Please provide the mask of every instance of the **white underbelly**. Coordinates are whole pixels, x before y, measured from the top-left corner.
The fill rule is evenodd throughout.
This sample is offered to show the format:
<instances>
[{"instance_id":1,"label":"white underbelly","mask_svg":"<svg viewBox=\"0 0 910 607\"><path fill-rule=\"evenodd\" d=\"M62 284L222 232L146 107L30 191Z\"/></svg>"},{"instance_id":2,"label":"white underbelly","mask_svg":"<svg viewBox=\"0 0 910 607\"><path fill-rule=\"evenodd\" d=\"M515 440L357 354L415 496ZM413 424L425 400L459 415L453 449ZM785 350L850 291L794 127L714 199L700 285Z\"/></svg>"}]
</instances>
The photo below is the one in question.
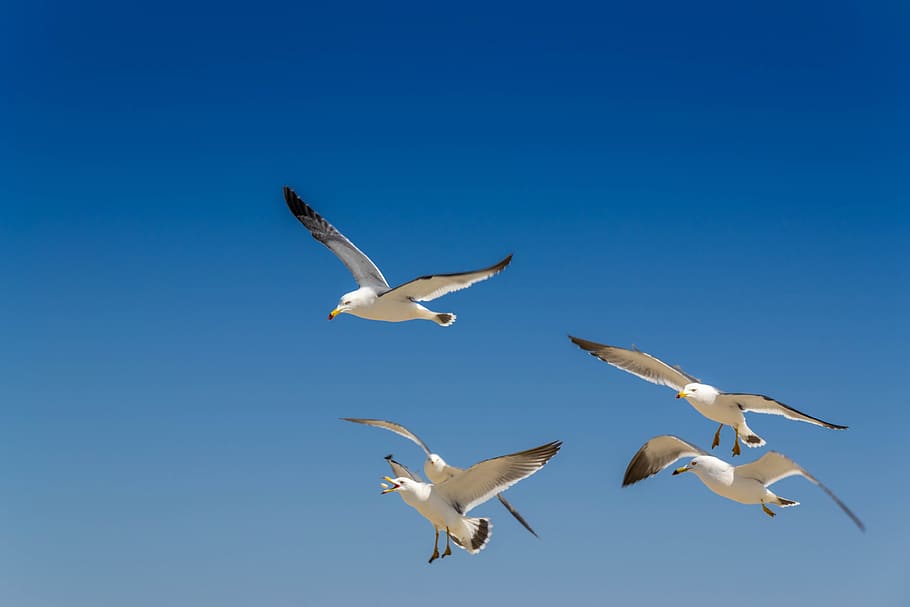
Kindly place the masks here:
<instances>
[{"instance_id":1,"label":"white underbelly","mask_svg":"<svg viewBox=\"0 0 910 607\"><path fill-rule=\"evenodd\" d=\"M737 478L735 476L733 482L729 484L710 479L703 479L706 486L711 490L717 494L734 501L745 504L760 504L767 493L767 489L759 482L753 479Z\"/></svg>"},{"instance_id":2,"label":"white underbelly","mask_svg":"<svg viewBox=\"0 0 910 607\"><path fill-rule=\"evenodd\" d=\"M350 313L361 318L391 322L401 322L421 318L421 311L423 307L409 301L402 301L399 299L378 297L373 304L351 310Z\"/></svg>"},{"instance_id":3,"label":"white underbelly","mask_svg":"<svg viewBox=\"0 0 910 607\"><path fill-rule=\"evenodd\" d=\"M700 413L707 418L720 423L732 426L738 426L742 420L742 414L738 409L734 409L725 404L721 404L717 402L709 405L692 401L687 398L687 402Z\"/></svg>"}]
</instances>

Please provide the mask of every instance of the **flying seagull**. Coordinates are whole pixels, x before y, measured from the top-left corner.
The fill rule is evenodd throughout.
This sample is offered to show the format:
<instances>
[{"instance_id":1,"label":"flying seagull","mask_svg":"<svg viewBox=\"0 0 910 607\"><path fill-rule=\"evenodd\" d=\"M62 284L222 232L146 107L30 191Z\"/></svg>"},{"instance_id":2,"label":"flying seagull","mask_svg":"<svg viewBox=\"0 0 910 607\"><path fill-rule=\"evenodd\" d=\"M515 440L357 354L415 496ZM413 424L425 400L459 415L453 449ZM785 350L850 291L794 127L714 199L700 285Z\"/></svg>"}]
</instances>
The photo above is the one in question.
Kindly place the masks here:
<instances>
[{"instance_id":1,"label":"flying seagull","mask_svg":"<svg viewBox=\"0 0 910 607\"><path fill-rule=\"evenodd\" d=\"M389 421L377 419L351 418L341 418L342 420L386 429L412 441L424 451L427 457L424 463L424 471L430 482L437 484L462 474L465 470L447 464L443 458L430 450L426 443L402 425ZM501 493L496 495L500 502L513 516L521 524L536 537L539 537L517 510L506 499ZM391 465L394 461L390 455L388 459ZM396 476L408 476L401 474L396 472ZM396 462L396 465L402 466Z\"/></svg>"},{"instance_id":2,"label":"flying seagull","mask_svg":"<svg viewBox=\"0 0 910 607\"><path fill-rule=\"evenodd\" d=\"M642 446L629 463L622 483L624 487L656 474L680 459L688 457L693 458L687 465L676 469L673 476L690 471L696 474L705 486L718 495L743 504L761 504L763 511L772 518L776 515L767 504L783 507L797 506L799 502L780 497L767 488L771 485L789 476L800 475L819 487L832 498L863 532L865 527L858 517L829 489L804 469L781 453L770 451L754 462L738 466L733 466L687 442L673 435L663 435L652 438Z\"/></svg>"},{"instance_id":3,"label":"flying seagull","mask_svg":"<svg viewBox=\"0 0 910 607\"><path fill-rule=\"evenodd\" d=\"M726 425L732 427L736 434L732 452L734 456L741 454L740 440L749 447L761 447L766 442L753 432L746 423L743 413L751 412L780 415L792 420L802 421L831 429L844 430L847 426L833 424L811 416L767 396L758 394L723 392L686 373L679 366L672 366L648 354L635 349L626 349L568 336L575 344L603 361L649 382L669 387L677 391L676 398L684 398L704 417L720 423L711 446L713 450L719 443L721 429Z\"/></svg>"},{"instance_id":4,"label":"flying seagull","mask_svg":"<svg viewBox=\"0 0 910 607\"><path fill-rule=\"evenodd\" d=\"M342 262L354 276L359 288L343 295L328 317L330 321L339 314L347 313L367 319L391 322L399 322L418 319L430 320L442 326L448 326L454 323L456 318L455 314L433 312L417 302L429 301L487 279L503 270L511 262L511 254L497 264L484 269L460 273L422 276L393 288L389 285L376 265L349 240L307 204L291 188L284 186L284 196L289 209L310 232L314 238L330 249Z\"/></svg>"},{"instance_id":5,"label":"flying seagull","mask_svg":"<svg viewBox=\"0 0 910 607\"><path fill-rule=\"evenodd\" d=\"M397 492L407 504L413 507L434 526L435 536L434 549L429 562L452 554L449 540L474 555L485 547L492 534L492 522L487 518L472 518L465 515L472 509L538 471L559 451L562 442L556 441L532 449L479 462L461 473L440 483L428 484L414 479L412 472L396 478L385 476L382 494ZM446 530L446 549L440 556L438 549L439 530ZM389 462L395 470L397 463L389 457Z\"/></svg>"}]
</instances>

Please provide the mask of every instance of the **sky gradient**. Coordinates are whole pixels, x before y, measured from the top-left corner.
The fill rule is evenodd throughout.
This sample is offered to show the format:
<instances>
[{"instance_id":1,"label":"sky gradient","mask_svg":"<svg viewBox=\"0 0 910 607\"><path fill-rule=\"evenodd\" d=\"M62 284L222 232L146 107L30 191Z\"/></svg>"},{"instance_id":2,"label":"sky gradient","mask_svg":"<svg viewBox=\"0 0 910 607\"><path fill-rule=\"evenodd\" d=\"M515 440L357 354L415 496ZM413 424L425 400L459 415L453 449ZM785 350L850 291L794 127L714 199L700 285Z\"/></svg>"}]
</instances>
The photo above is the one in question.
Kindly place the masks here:
<instances>
[{"instance_id":1,"label":"sky gradient","mask_svg":"<svg viewBox=\"0 0 910 607\"><path fill-rule=\"evenodd\" d=\"M4 93L0 98L0 279L6 288L0 302L0 604L19 607L180 606L463 605L476 597L526 604L644 604L907 605L910 492L902 480L908 407L910 277L908 13L906 3L622 4L364 4L258 3L243 8L194 2L147 5L43 1L10 6L0 28ZM842 433L757 414L748 422L757 433L819 477L866 522L863 535L823 492L799 478L783 480L774 491L802 503L774 518L711 494L695 477L662 475L620 490L624 466L647 438L669 432L708 448L715 426L664 389L622 373L578 350L566 334L648 351L725 390L761 392L849 429ZM343 416L388 418L407 425L450 462L460 466L561 438L566 446L543 471L510 490L509 498L542 536L533 539L494 500L471 512L494 519L494 535L485 552L428 564L433 528L396 496L379 496L386 454L419 469L421 450L390 433L338 421ZM281 199L288 184L371 257L393 285L422 274L482 268L514 252L513 264L497 277L431 304L459 316L454 327L326 317L340 295L356 286L344 267L297 223ZM729 459L729 428L716 455ZM745 449L740 464L767 451ZM892 465L899 483L886 487Z\"/></svg>"}]
</instances>

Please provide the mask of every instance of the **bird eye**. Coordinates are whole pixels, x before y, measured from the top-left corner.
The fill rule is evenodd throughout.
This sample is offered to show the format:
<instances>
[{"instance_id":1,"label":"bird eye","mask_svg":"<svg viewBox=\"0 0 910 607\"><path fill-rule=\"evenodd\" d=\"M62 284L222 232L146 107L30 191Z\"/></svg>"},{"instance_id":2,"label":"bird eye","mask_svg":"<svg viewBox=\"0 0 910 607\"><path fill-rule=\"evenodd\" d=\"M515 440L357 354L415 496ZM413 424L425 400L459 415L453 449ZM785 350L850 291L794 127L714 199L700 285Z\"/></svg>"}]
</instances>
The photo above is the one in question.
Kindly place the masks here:
<instances>
[{"instance_id":1,"label":"bird eye","mask_svg":"<svg viewBox=\"0 0 910 607\"><path fill-rule=\"evenodd\" d=\"M691 466L695 467L697 464L697 462L693 461L691 464Z\"/></svg>"}]
</instances>

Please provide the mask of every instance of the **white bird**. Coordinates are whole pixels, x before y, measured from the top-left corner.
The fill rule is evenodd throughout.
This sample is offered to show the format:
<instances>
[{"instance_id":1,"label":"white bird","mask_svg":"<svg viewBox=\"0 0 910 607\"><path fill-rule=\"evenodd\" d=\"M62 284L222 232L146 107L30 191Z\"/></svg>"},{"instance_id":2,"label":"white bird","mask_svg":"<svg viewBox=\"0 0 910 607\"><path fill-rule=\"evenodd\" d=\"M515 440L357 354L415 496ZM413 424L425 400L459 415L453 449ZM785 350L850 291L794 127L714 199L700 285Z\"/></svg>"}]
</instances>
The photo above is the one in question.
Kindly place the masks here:
<instances>
[{"instance_id":1,"label":"white bird","mask_svg":"<svg viewBox=\"0 0 910 607\"><path fill-rule=\"evenodd\" d=\"M492 534L492 522L487 518L474 518L465 516L472 509L538 471L559 451L562 442L555 441L532 449L482 461L467 469L460 474L438 484L427 484L415 479L415 475L389 457L390 466L406 473L395 478L383 477L391 486L384 486L382 494L397 492L407 504L413 507L434 526L435 535L434 550L428 562L451 554L449 539L473 555L485 547ZM439 530L446 530L446 547L441 556L438 550Z\"/></svg>"},{"instance_id":2,"label":"white bird","mask_svg":"<svg viewBox=\"0 0 910 607\"><path fill-rule=\"evenodd\" d=\"M330 249L344 264L354 276L359 288L343 295L328 317L330 321L339 314L347 313L366 319L394 322L399 322L418 319L430 320L442 326L449 326L455 322L456 316L451 313L440 313L429 310L417 302L430 301L454 291L460 290L487 279L501 271L511 262L512 254L496 264L480 270L460 273L422 276L393 288L389 285L376 265L349 240L301 199L296 194L291 188L284 186L284 196L289 209L310 232L314 238Z\"/></svg>"},{"instance_id":3,"label":"white bird","mask_svg":"<svg viewBox=\"0 0 910 607\"><path fill-rule=\"evenodd\" d=\"M463 473L463 469L447 464L443 458L430 450L426 443L415 434L402 425L387 420L356 418L341 418L342 420L385 429L410 440L419 446L425 453L427 457L424 463L424 471L430 482L438 484ZM513 516L521 524L532 534L539 537L522 516L502 494L498 494L497 497L501 503ZM389 462L402 466L389 457ZM395 476L407 476L399 473ZM418 477L413 480L420 480Z\"/></svg>"},{"instance_id":4,"label":"white bird","mask_svg":"<svg viewBox=\"0 0 910 607\"><path fill-rule=\"evenodd\" d=\"M766 442L751 430L746 423L744 412L751 412L780 415L792 420L802 421L831 429L844 430L847 426L833 424L811 416L767 396L759 394L722 392L713 386L701 383L698 379L686 373L679 366L672 366L648 354L635 349L626 349L568 336L574 343L602 361L652 383L669 387L677 391L676 398L685 398L702 416L720 423L710 448L715 448L719 443L721 429L726 425L732 427L736 434L732 452L734 456L741 454L740 440L749 447L761 447Z\"/></svg>"},{"instance_id":5,"label":"white bird","mask_svg":"<svg viewBox=\"0 0 910 607\"><path fill-rule=\"evenodd\" d=\"M738 466L733 466L677 437L668 434L652 438L642 446L629 463L623 481L623 488L651 476L668 467L681 458L694 457L687 465L674 471L673 476L690 471L695 473L706 487L718 495L743 504L761 504L763 511L771 517L776 516L767 504L783 507L797 506L799 502L780 497L767 488L785 477L800 475L819 487L831 497L862 531L866 527L853 512L823 484L796 463L778 452L770 451L754 462Z\"/></svg>"}]
</instances>

